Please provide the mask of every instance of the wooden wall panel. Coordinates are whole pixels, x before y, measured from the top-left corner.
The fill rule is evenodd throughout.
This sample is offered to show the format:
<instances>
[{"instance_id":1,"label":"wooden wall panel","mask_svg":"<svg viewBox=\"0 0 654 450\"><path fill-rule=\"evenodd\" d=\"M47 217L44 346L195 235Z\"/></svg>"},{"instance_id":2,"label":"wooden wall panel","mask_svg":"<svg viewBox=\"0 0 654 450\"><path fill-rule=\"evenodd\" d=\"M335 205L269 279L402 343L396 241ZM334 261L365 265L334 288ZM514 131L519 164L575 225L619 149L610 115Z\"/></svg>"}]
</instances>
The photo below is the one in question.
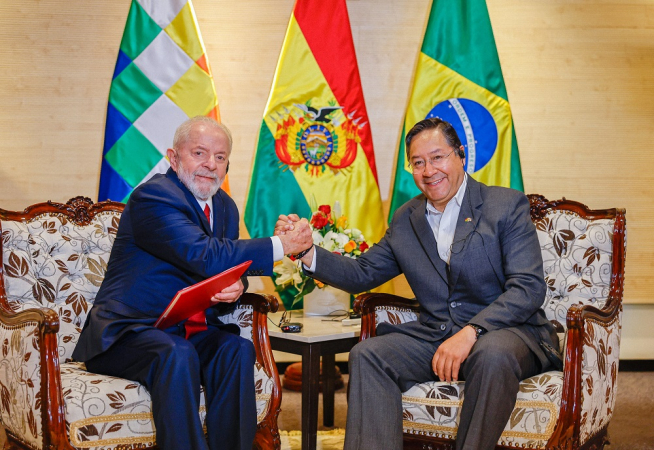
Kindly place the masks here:
<instances>
[{"instance_id":1,"label":"wooden wall panel","mask_svg":"<svg viewBox=\"0 0 654 450\"><path fill-rule=\"evenodd\" d=\"M565 196L598 208L618 206L627 208L629 239L625 301L636 303L654 303L654 288L649 280L654 271L654 232L652 156L650 145L654 137L654 6L650 0L548 1L487 0L515 121L526 189L554 199ZM17 209L48 199L63 201L75 195L97 196L106 104L110 81L130 1L100 1L28 0L0 3L0 208ZM230 173L233 196L243 210L257 134L293 3L289 0L253 0L238 2L223 0L195 0L195 7L215 79L223 120L234 131L235 145ZM401 123L430 4L429 0L348 0L348 8L375 145L382 197L388 202ZM409 292L405 285L399 285L399 293Z\"/></svg>"}]
</instances>

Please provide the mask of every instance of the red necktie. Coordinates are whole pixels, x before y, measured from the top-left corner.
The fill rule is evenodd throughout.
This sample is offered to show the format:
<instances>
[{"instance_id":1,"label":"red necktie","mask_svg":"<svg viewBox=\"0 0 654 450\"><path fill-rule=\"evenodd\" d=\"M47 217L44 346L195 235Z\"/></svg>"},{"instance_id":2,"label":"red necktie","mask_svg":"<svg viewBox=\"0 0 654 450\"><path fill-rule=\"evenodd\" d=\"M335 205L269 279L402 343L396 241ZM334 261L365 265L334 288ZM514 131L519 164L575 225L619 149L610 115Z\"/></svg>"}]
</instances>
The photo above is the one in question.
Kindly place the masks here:
<instances>
[{"instance_id":1,"label":"red necktie","mask_svg":"<svg viewBox=\"0 0 654 450\"><path fill-rule=\"evenodd\" d=\"M188 318L187 322L185 324L186 335L186 339L199 332L203 331L207 329L205 311L201 311ZM211 225L211 212L208 204L205 204L204 213L206 217Z\"/></svg>"}]
</instances>

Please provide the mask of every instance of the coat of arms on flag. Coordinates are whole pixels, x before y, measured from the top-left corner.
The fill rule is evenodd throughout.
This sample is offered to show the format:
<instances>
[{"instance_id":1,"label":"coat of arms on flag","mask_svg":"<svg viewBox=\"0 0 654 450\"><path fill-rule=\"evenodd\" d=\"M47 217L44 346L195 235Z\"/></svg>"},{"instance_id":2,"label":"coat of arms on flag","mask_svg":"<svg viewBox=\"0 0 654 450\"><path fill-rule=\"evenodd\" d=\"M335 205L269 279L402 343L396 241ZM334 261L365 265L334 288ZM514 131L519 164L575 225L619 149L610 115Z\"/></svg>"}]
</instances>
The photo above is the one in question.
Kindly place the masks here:
<instances>
[{"instance_id":1,"label":"coat of arms on flag","mask_svg":"<svg viewBox=\"0 0 654 450\"><path fill-rule=\"evenodd\" d=\"M361 140L359 133L360 129L364 124L359 125L360 118L353 118L354 113L346 114L341 106L325 106L318 109L311 106L311 100L304 104L295 103L290 111L287 107L283 108L287 115L273 114L269 118L278 125L274 134L275 144L275 152L280 161L293 171L303 168L313 176L319 177L328 169L336 173L351 166L357 154L357 147Z\"/></svg>"}]
</instances>

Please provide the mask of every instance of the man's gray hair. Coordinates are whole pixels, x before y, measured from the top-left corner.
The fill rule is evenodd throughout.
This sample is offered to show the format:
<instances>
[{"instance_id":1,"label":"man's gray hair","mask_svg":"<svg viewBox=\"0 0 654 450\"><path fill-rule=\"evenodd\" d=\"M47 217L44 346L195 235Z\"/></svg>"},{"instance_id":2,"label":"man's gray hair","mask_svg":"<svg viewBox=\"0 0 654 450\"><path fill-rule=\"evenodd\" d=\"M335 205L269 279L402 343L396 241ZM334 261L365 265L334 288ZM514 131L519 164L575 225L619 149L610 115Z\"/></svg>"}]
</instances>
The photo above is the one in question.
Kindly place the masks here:
<instances>
[{"instance_id":1,"label":"man's gray hair","mask_svg":"<svg viewBox=\"0 0 654 450\"><path fill-rule=\"evenodd\" d=\"M189 119L182 123L176 130L173 141L173 149L178 150L180 145L186 142L192 128L195 124L202 124L222 130L228 138L229 144L229 150L231 154L233 139L230 130L223 124L218 122L212 118L207 116L196 116Z\"/></svg>"}]
</instances>

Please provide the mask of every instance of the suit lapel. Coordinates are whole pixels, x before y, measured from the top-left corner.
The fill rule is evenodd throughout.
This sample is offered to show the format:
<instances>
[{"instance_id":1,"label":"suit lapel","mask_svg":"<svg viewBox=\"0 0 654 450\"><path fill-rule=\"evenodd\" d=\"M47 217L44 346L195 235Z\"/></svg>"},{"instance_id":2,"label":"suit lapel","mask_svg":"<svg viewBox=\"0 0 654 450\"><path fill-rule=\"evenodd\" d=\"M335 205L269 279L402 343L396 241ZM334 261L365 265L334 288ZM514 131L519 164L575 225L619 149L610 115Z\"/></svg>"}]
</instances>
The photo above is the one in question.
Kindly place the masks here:
<instances>
[{"instance_id":1,"label":"suit lapel","mask_svg":"<svg viewBox=\"0 0 654 450\"><path fill-rule=\"evenodd\" d=\"M184 197L189 205L194 210L196 223L198 223L207 234L211 236L211 228L197 200L190 191L186 188L172 168L169 168L165 175L175 182L184 194ZM215 217L215 207L214 209L214 223L216 222ZM213 205L215 206L215 200Z\"/></svg>"},{"instance_id":2,"label":"suit lapel","mask_svg":"<svg viewBox=\"0 0 654 450\"><path fill-rule=\"evenodd\" d=\"M480 193L480 184L468 176L466 193L463 199L456 226L452 247L452 252L450 258L450 273L451 281L450 286L455 286L461 269L463 265L470 262L465 260L465 255L472 233L476 229L481 216L481 206L483 203Z\"/></svg>"},{"instance_id":3,"label":"suit lapel","mask_svg":"<svg viewBox=\"0 0 654 450\"><path fill-rule=\"evenodd\" d=\"M421 202L421 205L417 206L411 214L410 219L413 228L424 250L435 268L446 284L448 281L446 263L442 260L438 254L437 244L432 230L427 220L425 212L425 204Z\"/></svg>"},{"instance_id":4,"label":"suit lapel","mask_svg":"<svg viewBox=\"0 0 654 450\"><path fill-rule=\"evenodd\" d=\"M214 225L213 230L213 236L220 238L224 237L225 232L224 227L224 200L222 197L222 190L219 190L213 197L212 201L213 211L213 221Z\"/></svg>"}]
</instances>

